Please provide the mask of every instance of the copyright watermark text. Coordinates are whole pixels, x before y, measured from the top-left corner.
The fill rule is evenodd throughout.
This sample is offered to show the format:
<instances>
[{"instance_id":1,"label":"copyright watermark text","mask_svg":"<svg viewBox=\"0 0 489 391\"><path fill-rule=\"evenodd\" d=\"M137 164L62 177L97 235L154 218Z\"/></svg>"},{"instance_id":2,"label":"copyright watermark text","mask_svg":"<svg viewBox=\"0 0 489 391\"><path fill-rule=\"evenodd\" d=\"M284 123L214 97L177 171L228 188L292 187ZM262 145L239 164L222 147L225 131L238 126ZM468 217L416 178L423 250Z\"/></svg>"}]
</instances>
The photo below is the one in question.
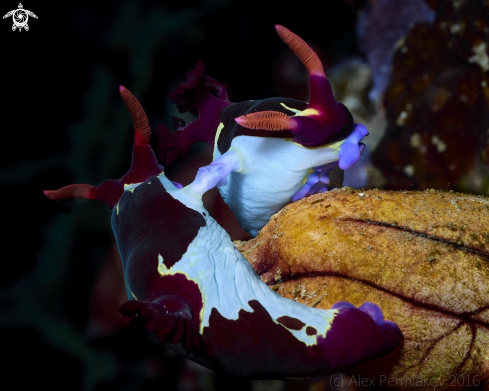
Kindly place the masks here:
<instances>
[{"instance_id":1,"label":"copyright watermark text","mask_svg":"<svg viewBox=\"0 0 489 391\"><path fill-rule=\"evenodd\" d=\"M480 377L476 375L475 376L463 375L452 375L449 379L445 379L424 377L390 377L383 375L379 377L364 377L357 375L353 376L349 376L341 374L335 374L330 377L330 386L333 388L342 388L354 386L361 386L365 387L378 386L403 387L431 387L435 389L443 386L456 387L476 387L481 384Z\"/></svg>"}]
</instances>

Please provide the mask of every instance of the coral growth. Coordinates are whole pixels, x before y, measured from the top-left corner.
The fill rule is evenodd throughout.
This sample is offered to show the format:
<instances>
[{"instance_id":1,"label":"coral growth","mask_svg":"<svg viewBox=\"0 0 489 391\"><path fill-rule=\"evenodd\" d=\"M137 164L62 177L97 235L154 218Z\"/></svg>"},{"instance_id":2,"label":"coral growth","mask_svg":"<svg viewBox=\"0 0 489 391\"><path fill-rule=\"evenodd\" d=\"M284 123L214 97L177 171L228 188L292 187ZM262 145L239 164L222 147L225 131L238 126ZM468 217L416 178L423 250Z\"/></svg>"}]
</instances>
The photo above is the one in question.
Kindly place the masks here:
<instances>
[{"instance_id":1,"label":"coral growth","mask_svg":"<svg viewBox=\"0 0 489 391\"><path fill-rule=\"evenodd\" d=\"M479 193L486 193L489 189L488 129L489 125L488 49L486 43L489 39L489 6L486 2L474 0L462 2L441 1L434 24L419 24L414 26L398 46L393 59L392 79L384 97L387 120L386 134L372 157L374 163L381 169L387 180L387 187L391 189L414 188L446 188L468 190Z\"/></svg>"},{"instance_id":2,"label":"coral growth","mask_svg":"<svg viewBox=\"0 0 489 391\"><path fill-rule=\"evenodd\" d=\"M447 390L482 385L489 379L488 365L489 323L487 288L489 281L489 198L443 191L401 192L344 188L309 197L287 206L268 223L257 237L246 243L236 243L239 249L266 283L280 295L317 308L327 308L338 300L347 300L357 305L362 303L365 297L381 305L387 316L398 321L405 337L402 347L385 357L348 371L352 375L360 375L375 380L375 386L387 387L386 379L399 379L395 389L433 390L433 383L423 383L422 379L437 381L436 389Z\"/></svg>"}]
</instances>

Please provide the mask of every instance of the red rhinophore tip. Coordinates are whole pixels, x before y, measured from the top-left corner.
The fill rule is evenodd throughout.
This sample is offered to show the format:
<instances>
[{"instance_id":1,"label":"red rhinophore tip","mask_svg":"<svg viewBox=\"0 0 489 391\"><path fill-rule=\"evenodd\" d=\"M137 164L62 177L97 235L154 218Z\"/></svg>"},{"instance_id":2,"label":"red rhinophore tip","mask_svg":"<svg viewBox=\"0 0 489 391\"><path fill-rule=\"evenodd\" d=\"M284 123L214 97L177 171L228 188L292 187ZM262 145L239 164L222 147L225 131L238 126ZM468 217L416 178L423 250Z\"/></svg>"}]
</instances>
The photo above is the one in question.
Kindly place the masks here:
<instances>
[{"instance_id":1,"label":"red rhinophore tip","mask_svg":"<svg viewBox=\"0 0 489 391\"><path fill-rule=\"evenodd\" d=\"M319 76L325 77L324 69L320 60L316 53L298 36L286 28L280 25L274 25L275 28L280 37L289 47L300 60L308 70L310 76L314 75Z\"/></svg>"},{"instance_id":2,"label":"red rhinophore tip","mask_svg":"<svg viewBox=\"0 0 489 391\"><path fill-rule=\"evenodd\" d=\"M296 129L296 121L288 116L284 113L275 111L263 111L261 112L251 113L246 115L235 118L235 121L242 126L246 128L253 129L259 129L272 131L285 130L292 130Z\"/></svg>"},{"instance_id":3,"label":"red rhinophore tip","mask_svg":"<svg viewBox=\"0 0 489 391\"><path fill-rule=\"evenodd\" d=\"M139 145L142 144L149 144L151 133L149 124L148 119L140 103L128 89L121 85L119 88L120 93L129 112L132 119L135 130L135 144Z\"/></svg>"},{"instance_id":4,"label":"red rhinophore tip","mask_svg":"<svg viewBox=\"0 0 489 391\"><path fill-rule=\"evenodd\" d=\"M86 184L74 184L63 187L58 190L44 190L43 192L46 197L53 200L76 199L96 199L95 194L95 186L90 185Z\"/></svg>"}]
</instances>

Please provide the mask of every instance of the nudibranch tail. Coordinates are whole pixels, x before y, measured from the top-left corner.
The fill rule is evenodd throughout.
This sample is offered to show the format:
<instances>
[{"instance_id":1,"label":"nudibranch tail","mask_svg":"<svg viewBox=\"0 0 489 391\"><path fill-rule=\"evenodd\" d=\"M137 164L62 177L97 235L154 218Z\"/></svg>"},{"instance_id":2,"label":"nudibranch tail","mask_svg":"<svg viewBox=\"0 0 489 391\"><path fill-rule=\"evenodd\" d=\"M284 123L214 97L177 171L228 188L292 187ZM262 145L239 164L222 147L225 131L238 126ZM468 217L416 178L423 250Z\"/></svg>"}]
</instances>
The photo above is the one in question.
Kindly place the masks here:
<instances>
[{"instance_id":1,"label":"nudibranch tail","mask_svg":"<svg viewBox=\"0 0 489 391\"><path fill-rule=\"evenodd\" d=\"M131 116L133 122L135 133L135 143L133 148L131 168L122 178L117 180L111 179L104 182L96 187L91 185L81 184L68 185L56 191L47 190L43 193L50 199L57 200L81 198L88 199L95 199L104 202L110 208L114 207L123 193L126 185L141 183L148 178L159 174L163 172L163 167L158 165L156 158L149 144L151 133L147 117L140 103L127 88L120 86L119 90Z\"/></svg>"}]
</instances>

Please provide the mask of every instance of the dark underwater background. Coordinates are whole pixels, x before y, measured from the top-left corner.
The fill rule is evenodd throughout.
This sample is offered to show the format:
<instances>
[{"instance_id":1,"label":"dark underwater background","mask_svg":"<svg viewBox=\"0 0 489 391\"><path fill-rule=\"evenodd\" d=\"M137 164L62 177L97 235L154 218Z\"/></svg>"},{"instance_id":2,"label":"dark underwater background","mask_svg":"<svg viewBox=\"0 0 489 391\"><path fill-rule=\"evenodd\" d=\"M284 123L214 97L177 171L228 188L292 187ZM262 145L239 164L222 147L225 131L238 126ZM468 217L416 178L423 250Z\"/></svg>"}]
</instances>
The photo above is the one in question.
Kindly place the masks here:
<instances>
[{"instance_id":1,"label":"dark underwater background","mask_svg":"<svg viewBox=\"0 0 489 391\"><path fill-rule=\"evenodd\" d=\"M126 300L122 272L110 225L110 212L104 205L89 201L55 202L47 200L41 191L76 183L98 184L107 179L121 177L129 167L133 138L132 123L117 89L120 83L130 89L145 107L152 129L162 122L171 127L171 116L179 115L167 96L201 58L210 77L229 83L233 102L279 96L308 100L307 72L274 31L273 24L282 24L306 40L321 57L337 98L350 107L356 121L366 124L371 134L365 140L367 148L360 162L345 175L345 184L356 187L394 189L451 189L486 195L489 190L489 91L487 47L489 43L489 2L481 0L304 0L295 2L242 0L124 1L29 1L22 4L39 18L29 18L29 31L12 31L12 18L3 19L0 25L2 81L0 179L2 214L0 278L0 346L2 390L46 389L81 390L257 390L280 391L333 389L337 383L328 377L299 381L250 381L217 375L154 343L148 335L128 327L116 310ZM166 169L168 177L185 185L192 181L198 167L210 163L211 153L207 144L196 144L184 163L174 163ZM205 196L206 207L234 239L249 239L214 189ZM16 1L2 2L3 14L17 7Z\"/></svg>"}]
</instances>

